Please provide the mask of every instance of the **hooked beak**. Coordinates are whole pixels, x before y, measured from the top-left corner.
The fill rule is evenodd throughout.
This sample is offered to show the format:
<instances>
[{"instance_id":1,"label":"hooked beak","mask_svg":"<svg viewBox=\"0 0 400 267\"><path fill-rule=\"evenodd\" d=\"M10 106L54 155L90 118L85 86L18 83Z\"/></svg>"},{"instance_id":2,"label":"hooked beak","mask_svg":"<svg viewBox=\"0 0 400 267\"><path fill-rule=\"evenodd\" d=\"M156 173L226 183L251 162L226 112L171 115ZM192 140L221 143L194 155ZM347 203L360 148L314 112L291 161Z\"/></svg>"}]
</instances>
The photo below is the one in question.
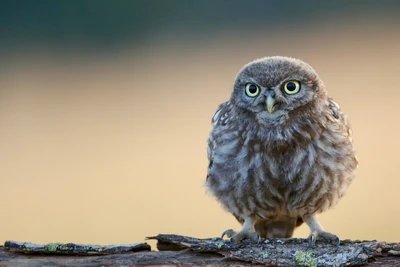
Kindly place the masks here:
<instances>
[{"instance_id":1,"label":"hooked beak","mask_svg":"<svg viewBox=\"0 0 400 267\"><path fill-rule=\"evenodd\" d=\"M267 96L266 105L267 110L269 113L273 113L275 110L275 106L276 108L275 103L276 103L275 99L271 96L269 96L271 95Z\"/></svg>"}]
</instances>

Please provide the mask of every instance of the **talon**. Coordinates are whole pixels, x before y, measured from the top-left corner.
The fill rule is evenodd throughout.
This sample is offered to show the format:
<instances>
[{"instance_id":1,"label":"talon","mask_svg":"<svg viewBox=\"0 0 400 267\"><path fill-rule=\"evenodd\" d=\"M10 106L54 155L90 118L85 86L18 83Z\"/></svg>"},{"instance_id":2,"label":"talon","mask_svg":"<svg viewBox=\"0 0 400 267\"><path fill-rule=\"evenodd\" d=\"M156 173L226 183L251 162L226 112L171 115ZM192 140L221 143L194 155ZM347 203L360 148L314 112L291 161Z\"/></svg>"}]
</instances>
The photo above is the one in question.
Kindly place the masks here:
<instances>
[{"instance_id":1,"label":"talon","mask_svg":"<svg viewBox=\"0 0 400 267\"><path fill-rule=\"evenodd\" d=\"M336 247L335 253L336 252L339 250L340 243L340 240L336 235L336 241L335 239L336 244L335 248Z\"/></svg>"},{"instance_id":2,"label":"talon","mask_svg":"<svg viewBox=\"0 0 400 267\"><path fill-rule=\"evenodd\" d=\"M249 233L247 236L247 238L257 243L258 246L260 242L260 240L261 238L259 234L255 232L251 232L253 233Z\"/></svg>"},{"instance_id":3,"label":"talon","mask_svg":"<svg viewBox=\"0 0 400 267\"><path fill-rule=\"evenodd\" d=\"M315 235L311 234L310 235L308 238L309 246L310 248L314 248L315 246Z\"/></svg>"},{"instance_id":4,"label":"talon","mask_svg":"<svg viewBox=\"0 0 400 267\"><path fill-rule=\"evenodd\" d=\"M229 229L225 231L222 233L221 239L223 239L225 235L229 238L230 238L236 234L232 229Z\"/></svg>"},{"instance_id":5,"label":"talon","mask_svg":"<svg viewBox=\"0 0 400 267\"><path fill-rule=\"evenodd\" d=\"M335 235L328 232L322 231L317 231L312 233L311 233L309 237L308 236L309 246L311 248L315 248L316 240L321 238L332 242L335 246L335 250L336 252L339 248L340 244L340 239Z\"/></svg>"},{"instance_id":6,"label":"talon","mask_svg":"<svg viewBox=\"0 0 400 267\"><path fill-rule=\"evenodd\" d=\"M225 236L229 238L230 244L232 246L234 246L239 243L243 240L249 240L255 243L259 244L261 238L259 234L255 232L242 231L237 233L231 229L227 230L222 233L221 239L223 239Z\"/></svg>"},{"instance_id":7,"label":"talon","mask_svg":"<svg viewBox=\"0 0 400 267\"><path fill-rule=\"evenodd\" d=\"M303 222L304 220L310 228L311 232L310 236L309 237L309 243L310 247L314 247L317 239L324 239L334 243L336 251L339 249L340 242L339 238L335 235L329 232L324 231L324 230L321 225L318 221L314 214L313 216L305 217L303 218Z\"/></svg>"}]
</instances>

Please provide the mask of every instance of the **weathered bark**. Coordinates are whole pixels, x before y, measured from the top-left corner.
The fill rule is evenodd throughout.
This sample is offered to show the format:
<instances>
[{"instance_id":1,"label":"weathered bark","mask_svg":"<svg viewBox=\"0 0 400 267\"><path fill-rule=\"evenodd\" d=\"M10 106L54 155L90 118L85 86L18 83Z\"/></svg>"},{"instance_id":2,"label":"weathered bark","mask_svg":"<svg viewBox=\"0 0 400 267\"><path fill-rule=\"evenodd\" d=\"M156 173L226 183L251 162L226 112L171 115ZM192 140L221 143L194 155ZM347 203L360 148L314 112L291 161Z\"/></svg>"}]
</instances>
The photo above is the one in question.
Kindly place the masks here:
<instances>
[{"instance_id":1,"label":"weathered bark","mask_svg":"<svg viewBox=\"0 0 400 267\"><path fill-rule=\"evenodd\" d=\"M40 244L35 244L30 242L26 242L6 241L4 247L10 250L10 251L27 253L46 254L58 254L81 255L101 255L116 254L120 254L139 251L150 251L151 247L146 243L138 243L122 245L110 245L106 246L85 244L65 243L67 244L58 243Z\"/></svg>"},{"instance_id":2,"label":"weathered bark","mask_svg":"<svg viewBox=\"0 0 400 267\"><path fill-rule=\"evenodd\" d=\"M159 235L147 238L159 240L157 246L160 251L142 251L151 249L146 243L138 243L130 245L120 245L104 246L73 244L63 244L55 243L44 245L7 241L4 247L0 247L0 266L148 266L163 265L226 266L230 265L241 266L354 266L360 265L369 266L400 266L400 243L392 243L373 241L343 240L337 252L333 244L318 240L316 248L309 248L307 240L295 238L262 240L259 244L253 244L245 241L239 245L232 246L229 241L218 238L200 239L176 235Z\"/></svg>"},{"instance_id":3,"label":"weathered bark","mask_svg":"<svg viewBox=\"0 0 400 267\"><path fill-rule=\"evenodd\" d=\"M268 266L354 266L367 264L379 258L386 257L390 257L394 265L384 265L387 266L400 266L400 257L395 257L400 255L400 243L390 243L374 241L343 240L340 246L337 250L333 244L327 243L322 240L318 240L315 248L310 248L307 239L292 238L284 239L271 239L263 240L257 245L245 241L239 245L233 246L229 242L219 238L205 239L199 239L175 235L159 235L148 238L158 240L158 250L170 249L189 248L193 251L212 252L220 254L226 258L231 259Z\"/></svg>"}]
</instances>

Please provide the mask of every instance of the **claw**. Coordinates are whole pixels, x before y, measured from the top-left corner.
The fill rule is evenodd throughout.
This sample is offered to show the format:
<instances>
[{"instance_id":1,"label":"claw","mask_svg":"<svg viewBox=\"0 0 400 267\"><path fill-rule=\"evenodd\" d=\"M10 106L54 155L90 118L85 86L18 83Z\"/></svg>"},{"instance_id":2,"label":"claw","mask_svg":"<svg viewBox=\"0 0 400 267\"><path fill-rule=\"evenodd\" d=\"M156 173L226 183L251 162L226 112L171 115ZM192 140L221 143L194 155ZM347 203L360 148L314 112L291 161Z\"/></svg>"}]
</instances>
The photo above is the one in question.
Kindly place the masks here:
<instances>
[{"instance_id":1,"label":"claw","mask_svg":"<svg viewBox=\"0 0 400 267\"><path fill-rule=\"evenodd\" d=\"M338 251L340 244L340 239L335 235L328 232L322 231L318 231L311 233L309 237L308 236L309 247L311 248L315 248L315 244L318 237L319 238L325 239L334 243L335 247L335 251Z\"/></svg>"},{"instance_id":2,"label":"claw","mask_svg":"<svg viewBox=\"0 0 400 267\"><path fill-rule=\"evenodd\" d=\"M237 233L233 230L232 229L228 229L222 233L221 238L222 240L226 235L230 240L230 245L233 246L234 246L240 242L245 239L251 240L252 241L258 245L260 242L261 238L259 234L255 232L244 232L242 231Z\"/></svg>"},{"instance_id":3,"label":"claw","mask_svg":"<svg viewBox=\"0 0 400 267\"><path fill-rule=\"evenodd\" d=\"M335 245L336 252L338 250L340 245L340 241L338 237L330 232L326 232L318 221L314 214L310 216L302 218L304 222L306 222L309 227L310 227L311 233L308 239L309 239L309 247L314 248L317 239L322 238L329 241L333 242Z\"/></svg>"},{"instance_id":4,"label":"claw","mask_svg":"<svg viewBox=\"0 0 400 267\"><path fill-rule=\"evenodd\" d=\"M236 234L235 231L231 230L233 229L229 229L225 231L222 233L221 239L223 239L225 235L229 238L230 238Z\"/></svg>"},{"instance_id":5,"label":"claw","mask_svg":"<svg viewBox=\"0 0 400 267\"><path fill-rule=\"evenodd\" d=\"M315 235L311 234L310 234L309 238L308 236L309 248L313 248L315 247L315 243L316 239L315 240Z\"/></svg>"},{"instance_id":6,"label":"claw","mask_svg":"<svg viewBox=\"0 0 400 267\"><path fill-rule=\"evenodd\" d=\"M256 233L257 237L257 245L259 245L261 237L260 236L258 233Z\"/></svg>"},{"instance_id":7,"label":"claw","mask_svg":"<svg viewBox=\"0 0 400 267\"><path fill-rule=\"evenodd\" d=\"M336 242L335 251L336 253L339 249L340 244L340 240L336 235L336 240L333 240Z\"/></svg>"}]
</instances>

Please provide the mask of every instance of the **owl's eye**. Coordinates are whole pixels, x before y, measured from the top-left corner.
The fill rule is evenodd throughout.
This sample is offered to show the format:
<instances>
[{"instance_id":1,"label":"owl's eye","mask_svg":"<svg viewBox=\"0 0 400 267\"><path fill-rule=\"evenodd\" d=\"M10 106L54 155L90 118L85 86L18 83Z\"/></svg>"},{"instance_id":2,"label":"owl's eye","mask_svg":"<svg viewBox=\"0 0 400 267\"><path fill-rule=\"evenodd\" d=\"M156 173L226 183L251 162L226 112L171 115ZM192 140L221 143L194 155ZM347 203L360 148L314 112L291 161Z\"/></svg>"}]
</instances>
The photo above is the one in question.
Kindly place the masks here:
<instances>
[{"instance_id":1,"label":"owl's eye","mask_svg":"<svg viewBox=\"0 0 400 267\"><path fill-rule=\"evenodd\" d=\"M287 81L284 85L284 91L288 94L290 95L298 93L300 91L301 85L300 87L300 82L293 80L291 81Z\"/></svg>"},{"instance_id":2,"label":"owl's eye","mask_svg":"<svg viewBox=\"0 0 400 267\"><path fill-rule=\"evenodd\" d=\"M252 97L256 97L260 92L260 90L258 86L254 84L250 83L249 83L245 85L245 91L247 96Z\"/></svg>"}]
</instances>

